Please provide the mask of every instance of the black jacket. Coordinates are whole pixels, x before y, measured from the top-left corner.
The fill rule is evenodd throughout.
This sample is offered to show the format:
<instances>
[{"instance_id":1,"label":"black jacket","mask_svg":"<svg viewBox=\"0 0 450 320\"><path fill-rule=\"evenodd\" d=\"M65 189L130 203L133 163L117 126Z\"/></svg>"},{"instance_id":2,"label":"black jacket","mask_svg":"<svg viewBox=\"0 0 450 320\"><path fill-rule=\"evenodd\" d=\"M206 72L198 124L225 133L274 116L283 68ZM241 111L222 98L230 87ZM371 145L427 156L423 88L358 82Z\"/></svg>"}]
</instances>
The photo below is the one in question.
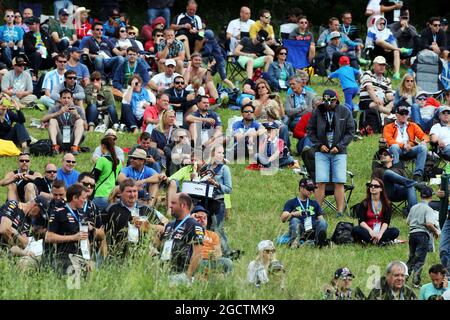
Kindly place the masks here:
<instances>
[{"instance_id":1,"label":"black jacket","mask_svg":"<svg viewBox=\"0 0 450 320\"><path fill-rule=\"evenodd\" d=\"M334 128L334 134L332 147L338 147L338 154L345 154L347 146L349 145L353 138L355 130L353 118L349 110L345 107L340 105L336 105L332 124ZM326 134L326 128L327 124L326 115L326 111L324 105L322 104L313 111L307 126L307 133L316 150L319 151L321 146L324 145L328 146L328 142Z\"/></svg>"},{"instance_id":2,"label":"black jacket","mask_svg":"<svg viewBox=\"0 0 450 320\"><path fill-rule=\"evenodd\" d=\"M421 36L421 49L430 49L430 47L433 41L433 37L432 32L430 28L427 28L422 31ZM436 42L442 52L447 46L447 42L446 38L445 33L442 29L440 29L436 36Z\"/></svg>"},{"instance_id":3,"label":"black jacket","mask_svg":"<svg viewBox=\"0 0 450 320\"><path fill-rule=\"evenodd\" d=\"M36 39L33 31L28 31L24 36L24 37L23 41L25 54L28 56L36 52ZM49 56L50 58L52 53L57 52L55 43L51 40L50 36L45 31L41 30L40 33L41 33L42 41L43 41L48 53L48 58Z\"/></svg>"},{"instance_id":4,"label":"black jacket","mask_svg":"<svg viewBox=\"0 0 450 320\"><path fill-rule=\"evenodd\" d=\"M7 135L10 131L12 127L14 122L22 124L25 124L26 120L24 115L22 111L18 111L6 110L7 114L9 118L9 124L6 120L2 122L0 122L0 138L7 136Z\"/></svg>"},{"instance_id":5,"label":"black jacket","mask_svg":"<svg viewBox=\"0 0 450 320\"><path fill-rule=\"evenodd\" d=\"M358 224L360 224L367 221L367 214L369 202L366 200L364 200L357 206L356 211L356 215L358 220ZM392 208L390 204L388 207L383 206L382 209L381 223L385 223L388 225L390 224L392 213Z\"/></svg>"}]
</instances>

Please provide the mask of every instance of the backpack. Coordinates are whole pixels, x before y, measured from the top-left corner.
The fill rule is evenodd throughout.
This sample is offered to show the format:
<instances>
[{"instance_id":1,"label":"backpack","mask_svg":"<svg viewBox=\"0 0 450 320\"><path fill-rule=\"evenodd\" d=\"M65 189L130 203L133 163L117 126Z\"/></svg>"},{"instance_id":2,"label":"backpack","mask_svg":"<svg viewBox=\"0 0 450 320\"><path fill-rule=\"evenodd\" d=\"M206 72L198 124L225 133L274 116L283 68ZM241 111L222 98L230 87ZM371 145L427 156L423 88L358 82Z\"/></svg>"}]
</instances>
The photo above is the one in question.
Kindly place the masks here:
<instances>
[{"instance_id":1,"label":"backpack","mask_svg":"<svg viewBox=\"0 0 450 320\"><path fill-rule=\"evenodd\" d=\"M331 239L334 243L339 245L342 244L347 244L355 242L352 236L353 223L349 222L342 222L342 221L337 224L334 232L331 238Z\"/></svg>"},{"instance_id":2,"label":"backpack","mask_svg":"<svg viewBox=\"0 0 450 320\"><path fill-rule=\"evenodd\" d=\"M41 139L34 143L29 146L31 156L32 155L38 156L40 155L47 156L51 156L52 154L52 145L51 140L47 139Z\"/></svg>"}]
</instances>

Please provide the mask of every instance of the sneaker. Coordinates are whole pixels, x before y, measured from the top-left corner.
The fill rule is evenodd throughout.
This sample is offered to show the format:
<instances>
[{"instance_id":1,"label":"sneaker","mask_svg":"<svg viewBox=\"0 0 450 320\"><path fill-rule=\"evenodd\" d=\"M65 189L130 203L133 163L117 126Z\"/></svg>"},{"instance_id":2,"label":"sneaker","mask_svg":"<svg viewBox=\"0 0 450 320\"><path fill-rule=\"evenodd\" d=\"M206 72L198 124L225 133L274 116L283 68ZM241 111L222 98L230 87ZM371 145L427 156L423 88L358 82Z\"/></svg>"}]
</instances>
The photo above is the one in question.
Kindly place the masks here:
<instances>
[{"instance_id":1,"label":"sneaker","mask_svg":"<svg viewBox=\"0 0 450 320\"><path fill-rule=\"evenodd\" d=\"M80 147L78 146L73 145L72 147L71 145L71 152L73 155L77 155L80 154Z\"/></svg>"},{"instance_id":2,"label":"sneaker","mask_svg":"<svg viewBox=\"0 0 450 320\"><path fill-rule=\"evenodd\" d=\"M407 48L401 48L400 51L400 53L404 55L409 56L412 54L413 49Z\"/></svg>"},{"instance_id":3,"label":"sneaker","mask_svg":"<svg viewBox=\"0 0 450 320\"><path fill-rule=\"evenodd\" d=\"M339 212L338 211L336 217L338 218L342 218L343 217L343 213Z\"/></svg>"},{"instance_id":4,"label":"sneaker","mask_svg":"<svg viewBox=\"0 0 450 320\"><path fill-rule=\"evenodd\" d=\"M122 123L122 125L121 123L119 129L121 132L125 132L126 128L126 125Z\"/></svg>"},{"instance_id":5,"label":"sneaker","mask_svg":"<svg viewBox=\"0 0 450 320\"><path fill-rule=\"evenodd\" d=\"M59 154L60 152L60 146L58 145L52 145L52 155L54 155L54 156Z\"/></svg>"},{"instance_id":6,"label":"sneaker","mask_svg":"<svg viewBox=\"0 0 450 320\"><path fill-rule=\"evenodd\" d=\"M228 106L229 99L228 94L224 93L222 93L220 99L221 100L220 105L221 108L227 108Z\"/></svg>"},{"instance_id":7,"label":"sneaker","mask_svg":"<svg viewBox=\"0 0 450 320\"><path fill-rule=\"evenodd\" d=\"M400 73L399 72L395 72L393 76L393 80L400 80Z\"/></svg>"},{"instance_id":8,"label":"sneaker","mask_svg":"<svg viewBox=\"0 0 450 320\"><path fill-rule=\"evenodd\" d=\"M120 124L117 123L113 124L113 129L116 131L118 131L119 127L119 125Z\"/></svg>"},{"instance_id":9,"label":"sneaker","mask_svg":"<svg viewBox=\"0 0 450 320\"><path fill-rule=\"evenodd\" d=\"M358 60L360 65L367 65L371 62L367 60L362 58L358 58L360 59Z\"/></svg>"}]
</instances>

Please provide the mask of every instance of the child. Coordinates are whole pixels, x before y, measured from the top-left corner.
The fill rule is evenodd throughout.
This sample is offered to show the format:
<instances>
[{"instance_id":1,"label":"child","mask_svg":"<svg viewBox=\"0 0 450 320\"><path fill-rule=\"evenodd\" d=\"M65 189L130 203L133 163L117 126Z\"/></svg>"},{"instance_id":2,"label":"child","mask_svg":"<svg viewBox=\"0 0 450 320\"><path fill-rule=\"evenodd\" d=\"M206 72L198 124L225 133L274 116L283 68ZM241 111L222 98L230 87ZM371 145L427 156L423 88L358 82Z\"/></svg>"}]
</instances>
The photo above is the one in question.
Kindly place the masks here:
<instances>
[{"instance_id":1,"label":"child","mask_svg":"<svg viewBox=\"0 0 450 320\"><path fill-rule=\"evenodd\" d=\"M407 220L410 229L409 234L409 258L407 264L408 268L413 276L412 282L415 287L419 287L421 279L420 276L426 257L428 251L432 251L429 247L433 248L434 242L432 237L438 239L440 232L437 215L433 209L429 207L429 203L432 199L433 192L431 188L427 186L421 188L420 194L422 201L411 208Z\"/></svg>"},{"instance_id":2,"label":"child","mask_svg":"<svg viewBox=\"0 0 450 320\"><path fill-rule=\"evenodd\" d=\"M345 104L351 113L353 110L357 111L357 105L354 105L352 101L357 94L359 89L356 79L360 72L360 71L356 69L349 66L351 60L346 56L341 56L339 59L340 68L332 73L327 77L332 78L337 78L340 80L341 86L343 90L345 98Z\"/></svg>"}]
</instances>

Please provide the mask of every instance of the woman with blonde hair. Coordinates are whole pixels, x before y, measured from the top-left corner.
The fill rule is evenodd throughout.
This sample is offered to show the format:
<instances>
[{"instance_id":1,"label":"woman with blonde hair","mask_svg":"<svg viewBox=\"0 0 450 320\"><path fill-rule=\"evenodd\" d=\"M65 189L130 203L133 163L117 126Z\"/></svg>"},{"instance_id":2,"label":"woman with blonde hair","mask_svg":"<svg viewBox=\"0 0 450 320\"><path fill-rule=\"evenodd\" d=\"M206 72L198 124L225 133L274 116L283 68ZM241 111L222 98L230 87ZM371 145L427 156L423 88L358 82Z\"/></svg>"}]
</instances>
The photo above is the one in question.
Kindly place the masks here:
<instances>
[{"instance_id":1,"label":"woman with blonde hair","mask_svg":"<svg viewBox=\"0 0 450 320\"><path fill-rule=\"evenodd\" d=\"M260 241L257 247L258 253L255 259L249 263L247 273L247 278L248 282L253 284L258 287L269 282L269 277L271 269L275 269L274 266L281 267L284 271L284 268L280 262L276 259L275 254L276 250L274 245L271 240L264 240Z\"/></svg>"},{"instance_id":2,"label":"woman with blonde hair","mask_svg":"<svg viewBox=\"0 0 450 320\"><path fill-rule=\"evenodd\" d=\"M415 98L418 91L419 91L413 74L406 73L403 77L395 93L394 100L394 107L401 105L405 106L410 107L415 103Z\"/></svg>"},{"instance_id":3,"label":"woman with blonde hair","mask_svg":"<svg viewBox=\"0 0 450 320\"><path fill-rule=\"evenodd\" d=\"M173 145L173 141L172 137L175 131L178 127L176 125L176 116L175 111L171 109L162 110L158 126L154 128L151 134L151 142L150 146L158 149L161 156L161 162L163 166L167 168L171 164L167 163L170 162L171 146Z\"/></svg>"}]
</instances>

